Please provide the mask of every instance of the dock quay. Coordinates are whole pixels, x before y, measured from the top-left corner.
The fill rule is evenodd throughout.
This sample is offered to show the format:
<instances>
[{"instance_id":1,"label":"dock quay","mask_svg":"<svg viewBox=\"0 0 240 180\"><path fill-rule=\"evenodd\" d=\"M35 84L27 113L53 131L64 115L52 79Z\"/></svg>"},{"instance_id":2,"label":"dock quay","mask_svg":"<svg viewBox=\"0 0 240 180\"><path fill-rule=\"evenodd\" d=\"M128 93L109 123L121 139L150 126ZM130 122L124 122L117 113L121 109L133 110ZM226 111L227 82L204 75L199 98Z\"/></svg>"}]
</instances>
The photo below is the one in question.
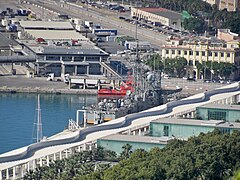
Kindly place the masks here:
<instances>
[{"instance_id":1,"label":"dock quay","mask_svg":"<svg viewBox=\"0 0 240 180\"><path fill-rule=\"evenodd\" d=\"M62 94L83 94L96 95L97 93L97 89L72 89L74 88L69 89L69 85L62 82L54 81L47 81L45 77L25 78L27 77L19 76L0 76L0 93L41 93Z\"/></svg>"},{"instance_id":2,"label":"dock quay","mask_svg":"<svg viewBox=\"0 0 240 180\"><path fill-rule=\"evenodd\" d=\"M95 95L97 94L97 90L95 89L59 89L47 88L43 88L35 87L37 88L25 87L26 88L18 87L10 87L2 86L4 87L0 87L0 93L40 93L57 94L78 94L91 95Z\"/></svg>"}]
</instances>

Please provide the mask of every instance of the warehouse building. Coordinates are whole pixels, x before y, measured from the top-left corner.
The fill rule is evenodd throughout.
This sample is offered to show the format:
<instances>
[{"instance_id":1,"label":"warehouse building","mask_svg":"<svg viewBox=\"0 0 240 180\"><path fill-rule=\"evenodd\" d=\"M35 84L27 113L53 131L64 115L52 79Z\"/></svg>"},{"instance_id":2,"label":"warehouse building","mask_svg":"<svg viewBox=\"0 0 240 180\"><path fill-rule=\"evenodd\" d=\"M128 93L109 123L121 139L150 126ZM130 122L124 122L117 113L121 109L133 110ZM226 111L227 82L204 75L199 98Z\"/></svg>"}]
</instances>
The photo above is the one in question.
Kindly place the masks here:
<instances>
[{"instance_id":1,"label":"warehouse building","mask_svg":"<svg viewBox=\"0 0 240 180\"><path fill-rule=\"evenodd\" d=\"M137 17L138 19L142 19L153 22L153 23L158 22L162 24L163 25L171 27L175 29L181 29L182 14L163 8L131 8L131 16L133 17Z\"/></svg>"}]
</instances>

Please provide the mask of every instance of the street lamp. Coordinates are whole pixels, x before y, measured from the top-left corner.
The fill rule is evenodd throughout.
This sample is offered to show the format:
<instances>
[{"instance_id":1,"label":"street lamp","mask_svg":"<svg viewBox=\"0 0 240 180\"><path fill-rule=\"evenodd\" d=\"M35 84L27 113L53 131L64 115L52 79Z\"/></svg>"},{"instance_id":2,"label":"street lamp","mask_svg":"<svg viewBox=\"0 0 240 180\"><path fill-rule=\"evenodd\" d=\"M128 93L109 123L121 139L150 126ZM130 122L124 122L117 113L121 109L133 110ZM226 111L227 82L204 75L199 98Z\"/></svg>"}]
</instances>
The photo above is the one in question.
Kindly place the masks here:
<instances>
[{"instance_id":1,"label":"street lamp","mask_svg":"<svg viewBox=\"0 0 240 180\"><path fill-rule=\"evenodd\" d=\"M208 62L209 52L209 43L207 40L206 53L206 57L207 55L206 60L204 64L204 82L206 79L206 63Z\"/></svg>"}]
</instances>

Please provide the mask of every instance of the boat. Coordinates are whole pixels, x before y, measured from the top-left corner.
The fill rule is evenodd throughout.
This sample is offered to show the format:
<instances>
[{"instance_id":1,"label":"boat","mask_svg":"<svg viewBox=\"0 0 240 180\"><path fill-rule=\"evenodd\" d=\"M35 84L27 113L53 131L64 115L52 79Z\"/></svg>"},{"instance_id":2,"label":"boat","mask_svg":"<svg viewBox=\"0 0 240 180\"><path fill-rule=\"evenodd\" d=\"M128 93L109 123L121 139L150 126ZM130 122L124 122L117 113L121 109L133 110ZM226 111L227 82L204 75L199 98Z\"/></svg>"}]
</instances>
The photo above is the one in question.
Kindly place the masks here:
<instances>
[{"instance_id":1,"label":"boat","mask_svg":"<svg viewBox=\"0 0 240 180\"><path fill-rule=\"evenodd\" d=\"M124 96L129 95L134 92L133 81L132 82L132 77L129 77L126 83L122 82L122 83L119 88L110 87L108 88L103 88L98 90L98 96Z\"/></svg>"},{"instance_id":2,"label":"boat","mask_svg":"<svg viewBox=\"0 0 240 180\"><path fill-rule=\"evenodd\" d=\"M122 117L128 114L136 113L150 108L162 104L162 96L161 85L158 78L157 74L152 73L141 76L144 81L137 81L139 83L134 83L136 81L129 78L127 82L123 83L122 84L119 89L109 89L105 88L99 90L99 95L98 99L101 100L96 104L89 107L85 107L81 110L78 110L76 115L77 119L76 122L82 122L82 124L94 124L94 125L110 121L117 118Z\"/></svg>"}]
</instances>

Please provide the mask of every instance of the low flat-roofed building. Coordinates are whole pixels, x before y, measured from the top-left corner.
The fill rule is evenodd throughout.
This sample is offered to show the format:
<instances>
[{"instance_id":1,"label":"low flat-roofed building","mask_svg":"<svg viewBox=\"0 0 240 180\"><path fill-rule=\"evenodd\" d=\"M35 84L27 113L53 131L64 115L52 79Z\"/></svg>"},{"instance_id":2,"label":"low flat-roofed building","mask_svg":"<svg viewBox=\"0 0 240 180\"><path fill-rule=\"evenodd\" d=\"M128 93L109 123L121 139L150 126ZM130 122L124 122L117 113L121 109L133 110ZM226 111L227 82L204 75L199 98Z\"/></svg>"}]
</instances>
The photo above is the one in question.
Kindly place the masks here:
<instances>
[{"instance_id":1,"label":"low flat-roofed building","mask_svg":"<svg viewBox=\"0 0 240 180\"><path fill-rule=\"evenodd\" d=\"M21 34L21 38L19 39L25 39L23 38L29 39L33 39L42 38L45 40L73 40L71 39L78 40L84 40L88 41L88 39L79 33L75 31L72 25L69 21L20 21L20 25L22 28Z\"/></svg>"},{"instance_id":2,"label":"low flat-roofed building","mask_svg":"<svg viewBox=\"0 0 240 180\"><path fill-rule=\"evenodd\" d=\"M68 21L20 21L20 26L24 29L37 29L41 30L39 29L45 30L43 29L48 30L72 30L74 29L70 22Z\"/></svg>"},{"instance_id":3,"label":"low flat-roofed building","mask_svg":"<svg viewBox=\"0 0 240 180\"><path fill-rule=\"evenodd\" d=\"M207 120L221 120L225 121L230 122L240 121L240 105L236 105L218 104L207 104L196 108L196 115L198 119Z\"/></svg>"},{"instance_id":4,"label":"low flat-roofed building","mask_svg":"<svg viewBox=\"0 0 240 180\"><path fill-rule=\"evenodd\" d=\"M97 140L97 145L112 151L117 152L115 153L119 154L123 151L122 147L127 144L129 144L133 147L132 148L133 151L137 149L143 149L147 151L151 150L152 148L157 147L162 148L166 146L167 142L174 138L168 137L155 137L145 136L129 135L113 134L115 135L107 136Z\"/></svg>"},{"instance_id":5,"label":"low flat-roofed building","mask_svg":"<svg viewBox=\"0 0 240 180\"><path fill-rule=\"evenodd\" d=\"M132 18L134 16L138 18L139 19L144 19L153 22L159 22L164 25L167 26L172 27L176 29L181 29L181 24L182 16L180 13L176 12L163 8L147 8L143 7L139 8L133 8L135 7L131 8L131 14Z\"/></svg>"},{"instance_id":6,"label":"low flat-roofed building","mask_svg":"<svg viewBox=\"0 0 240 180\"><path fill-rule=\"evenodd\" d=\"M75 41L76 45L72 46L72 41L60 41L56 40L49 41L45 43L40 43L34 40L20 40L17 42L22 46L24 54L27 55L36 56L37 70L37 74L55 73L56 76L64 76L64 74L77 75L85 75L83 74L90 75L88 74L98 75L102 73L100 62L106 61L109 55L108 53L97 47L90 41L80 41L76 42Z\"/></svg>"},{"instance_id":7,"label":"low flat-roofed building","mask_svg":"<svg viewBox=\"0 0 240 180\"><path fill-rule=\"evenodd\" d=\"M213 131L214 129L218 129L222 132L224 133L226 132L230 133L234 131L235 130L240 130L240 123L231 123L219 120L213 120L205 121L207 120L187 119L182 119L174 117L172 118L163 118L156 120L152 121L150 124L150 135L156 137L162 137L162 136L179 138L183 139L187 139L193 136L197 136L201 133L205 133Z\"/></svg>"},{"instance_id":8,"label":"low flat-roofed building","mask_svg":"<svg viewBox=\"0 0 240 180\"><path fill-rule=\"evenodd\" d=\"M39 38L43 38L45 40L72 40L70 39L79 40L83 40L88 41L88 39L79 33L74 30L25 30L23 34L25 36L29 36L29 38L35 39Z\"/></svg>"}]
</instances>

